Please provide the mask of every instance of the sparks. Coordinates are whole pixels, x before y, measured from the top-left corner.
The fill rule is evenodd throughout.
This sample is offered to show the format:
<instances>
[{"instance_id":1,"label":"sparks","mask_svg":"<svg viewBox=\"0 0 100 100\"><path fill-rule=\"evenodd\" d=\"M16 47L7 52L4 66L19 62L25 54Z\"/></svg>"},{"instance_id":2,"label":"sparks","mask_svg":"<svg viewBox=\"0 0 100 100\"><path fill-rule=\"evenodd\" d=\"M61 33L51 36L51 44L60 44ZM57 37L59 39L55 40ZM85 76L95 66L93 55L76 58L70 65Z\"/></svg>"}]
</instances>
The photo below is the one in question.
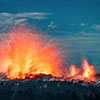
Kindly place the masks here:
<instances>
[{"instance_id":1,"label":"sparks","mask_svg":"<svg viewBox=\"0 0 100 100\"><path fill-rule=\"evenodd\" d=\"M71 77L76 78L77 75L77 79L82 80L89 80L95 81L96 70L95 70L94 66L89 64L89 62L85 59L83 60L82 69L82 70L75 65L71 65L68 73L67 68L62 66L63 64L63 56L62 52L57 44L53 42L50 42L50 38L46 38L48 37L44 35L39 33L34 30L28 29L25 27L15 27L7 34L7 38L3 39L0 44L1 49L0 50L0 72L2 72L6 74L7 78L12 79L24 79L28 77L29 78L34 78L36 74L37 75L41 74L46 75L50 74L50 75L58 77L64 77L60 79L63 80L66 78Z\"/></svg>"},{"instance_id":2,"label":"sparks","mask_svg":"<svg viewBox=\"0 0 100 100\"><path fill-rule=\"evenodd\" d=\"M2 70L6 72L7 78L14 79L25 79L25 77L30 76L30 78L33 78L34 76L34 74L38 74L40 73L51 74L53 76L60 76L61 70L62 59L61 56L58 46L54 43L50 43L46 36L42 35L38 33L33 30L28 29L24 27L25 28L15 28L10 31L9 35L9 39L7 41L6 45L2 46L2 51L0 53L4 54L3 55L3 59L0 63L0 64L4 66L5 70ZM32 75L33 73L33 77Z\"/></svg>"}]
</instances>

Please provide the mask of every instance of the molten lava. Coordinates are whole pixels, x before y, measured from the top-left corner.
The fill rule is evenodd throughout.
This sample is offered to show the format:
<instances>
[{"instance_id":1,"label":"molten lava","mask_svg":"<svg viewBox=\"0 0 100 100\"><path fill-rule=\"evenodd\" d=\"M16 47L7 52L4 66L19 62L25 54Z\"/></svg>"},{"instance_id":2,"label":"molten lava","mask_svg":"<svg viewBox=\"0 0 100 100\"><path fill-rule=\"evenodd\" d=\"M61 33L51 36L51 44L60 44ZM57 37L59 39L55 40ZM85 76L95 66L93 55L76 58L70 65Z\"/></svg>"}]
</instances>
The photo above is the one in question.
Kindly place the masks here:
<instances>
[{"instance_id":1,"label":"molten lava","mask_svg":"<svg viewBox=\"0 0 100 100\"><path fill-rule=\"evenodd\" d=\"M62 60L60 52L58 46L54 43L50 42L48 38L47 37L42 35L38 33L33 30L27 29L24 27L25 28L20 27L22 28L14 28L14 29L10 31L8 40L6 40L6 45L3 45L2 48L2 52L1 50L0 55L2 55L2 61L0 61L0 65L3 65L4 69L3 71L1 67L1 72L5 72L7 76L7 78L14 79L25 79L23 78L28 77L33 78L35 73L36 74L42 73L45 74L51 74L53 76L61 76L61 68Z\"/></svg>"},{"instance_id":2,"label":"molten lava","mask_svg":"<svg viewBox=\"0 0 100 100\"><path fill-rule=\"evenodd\" d=\"M87 80L92 80L90 79L95 80L96 71L94 67L95 66L90 65L86 59L84 59L83 62L83 67L82 78L86 79Z\"/></svg>"},{"instance_id":3,"label":"molten lava","mask_svg":"<svg viewBox=\"0 0 100 100\"><path fill-rule=\"evenodd\" d=\"M79 74L79 70L76 65L71 65L70 70L70 76L73 77Z\"/></svg>"},{"instance_id":4,"label":"molten lava","mask_svg":"<svg viewBox=\"0 0 100 100\"><path fill-rule=\"evenodd\" d=\"M5 34L7 35L5 39L2 39L4 40L0 42L0 72L2 72L6 74L7 78L12 79L18 79L33 78L40 74L41 77L41 74L45 76L46 75L50 75L58 77L61 77L62 80L67 79L69 77L77 78L80 80L95 80L96 71L94 67L95 66L90 65L86 59L83 60L83 65L82 63L83 70L79 69L76 65L71 65L70 69L69 67L69 71L68 73L66 67L63 67L63 57L62 52L59 48L58 45L50 40L49 37L43 35L36 32L36 31L22 27L17 27L19 28L15 28L10 31L9 34ZM62 78L63 76L63 79Z\"/></svg>"},{"instance_id":5,"label":"molten lava","mask_svg":"<svg viewBox=\"0 0 100 100\"><path fill-rule=\"evenodd\" d=\"M90 81L95 81L96 80L95 75L96 75L96 71L94 67L95 66L90 65L88 61L85 59L83 60L82 69L84 70L82 70L76 67L78 66L74 65L71 65L70 70L68 71L70 71L68 76L70 77L74 77L75 80L77 76L77 79L81 80Z\"/></svg>"}]
</instances>

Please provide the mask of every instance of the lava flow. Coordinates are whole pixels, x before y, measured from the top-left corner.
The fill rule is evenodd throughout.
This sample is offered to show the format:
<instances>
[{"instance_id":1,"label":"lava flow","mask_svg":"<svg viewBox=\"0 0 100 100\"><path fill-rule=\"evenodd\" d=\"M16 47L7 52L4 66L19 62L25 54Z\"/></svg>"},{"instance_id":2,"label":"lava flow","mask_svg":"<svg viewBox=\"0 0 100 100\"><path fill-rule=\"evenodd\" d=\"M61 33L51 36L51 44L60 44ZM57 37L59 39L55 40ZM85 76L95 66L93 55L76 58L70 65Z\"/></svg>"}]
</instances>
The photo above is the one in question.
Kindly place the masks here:
<instances>
[{"instance_id":1,"label":"lava flow","mask_svg":"<svg viewBox=\"0 0 100 100\"><path fill-rule=\"evenodd\" d=\"M71 77L75 78L77 75L77 79L82 80L95 80L96 71L94 67L95 66L90 65L86 59L83 60L82 69L82 70L76 67L78 66L74 65L71 65L70 69L69 67L69 71L68 73L66 68L64 73L63 61L63 55L61 50L60 50L58 45L50 40L50 39L43 35L33 30L25 28L26 27L17 27L19 28L14 28L8 33L6 38L1 41L0 46L1 47L0 52L0 72L5 73L8 79L24 79L28 77L29 78L34 78L36 74L37 75L42 74L48 75L49 74L55 77L63 77L63 79L68 79L66 78Z\"/></svg>"}]
</instances>

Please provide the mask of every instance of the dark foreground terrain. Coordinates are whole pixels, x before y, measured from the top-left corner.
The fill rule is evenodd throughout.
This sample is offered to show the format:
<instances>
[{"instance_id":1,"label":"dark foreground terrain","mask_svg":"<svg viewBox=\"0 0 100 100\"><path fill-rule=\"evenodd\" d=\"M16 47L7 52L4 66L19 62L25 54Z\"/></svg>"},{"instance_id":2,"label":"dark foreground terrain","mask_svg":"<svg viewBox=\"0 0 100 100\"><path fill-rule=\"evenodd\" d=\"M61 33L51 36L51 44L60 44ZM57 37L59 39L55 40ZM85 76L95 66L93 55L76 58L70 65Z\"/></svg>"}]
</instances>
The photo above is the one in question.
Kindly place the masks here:
<instances>
[{"instance_id":1,"label":"dark foreground terrain","mask_svg":"<svg viewBox=\"0 0 100 100\"><path fill-rule=\"evenodd\" d=\"M75 81L47 81L32 79L27 79L25 80L1 80L0 83L0 100L100 100L100 87L99 83L91 82L93 83L85 83L82 81L77 82Z\"/></svg>"}]
</instances>

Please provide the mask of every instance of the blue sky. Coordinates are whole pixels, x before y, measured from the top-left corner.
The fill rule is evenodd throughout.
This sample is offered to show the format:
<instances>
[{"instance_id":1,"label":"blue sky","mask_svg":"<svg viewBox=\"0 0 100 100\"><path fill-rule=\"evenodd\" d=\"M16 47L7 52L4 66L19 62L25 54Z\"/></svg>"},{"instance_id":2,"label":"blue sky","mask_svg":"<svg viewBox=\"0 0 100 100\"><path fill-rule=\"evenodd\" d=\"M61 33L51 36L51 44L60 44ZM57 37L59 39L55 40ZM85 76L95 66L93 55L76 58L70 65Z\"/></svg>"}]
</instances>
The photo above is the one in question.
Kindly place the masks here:
<instances>
[{"instance_id":1,"label":"blue sky","mask_svg":"<svg viewBox=\"0 0 100 100\"><path fill-rule=\"evenodd\" d=\"M24 23L24 24L32 26L37 28L37 30L41 30L47 34L51 35L55 38L56 38L58 42L60 42L62 46L64 46L67 50L66 54L67 56L67 61L73 63L79 63L85 57L92 63L94 63L97 67L99 70L100 62L100 16L100 0L0 0L0 31L1 33L8 29L12 26L15 25L19 25Z\"/></svg>"},{"instance_id":2,"label":"blue sky","mask_svg":"<svg viewBox=\"0 0 100 100\"><path fill-rule=\"evenodd\" d=\"M49 21L53 21L59 26L59 30L63 31L74 32L78 32L82 31L89 32L100 32L100 0L0 0L0 13L4 13L4 12L16 14L17 13L26 13L37 12L50 13L52 14L49 19L46 24L50 23L49 22ZM43 28L45 29L46 27L44 26Z\"/></svg>"}]
</instances>

